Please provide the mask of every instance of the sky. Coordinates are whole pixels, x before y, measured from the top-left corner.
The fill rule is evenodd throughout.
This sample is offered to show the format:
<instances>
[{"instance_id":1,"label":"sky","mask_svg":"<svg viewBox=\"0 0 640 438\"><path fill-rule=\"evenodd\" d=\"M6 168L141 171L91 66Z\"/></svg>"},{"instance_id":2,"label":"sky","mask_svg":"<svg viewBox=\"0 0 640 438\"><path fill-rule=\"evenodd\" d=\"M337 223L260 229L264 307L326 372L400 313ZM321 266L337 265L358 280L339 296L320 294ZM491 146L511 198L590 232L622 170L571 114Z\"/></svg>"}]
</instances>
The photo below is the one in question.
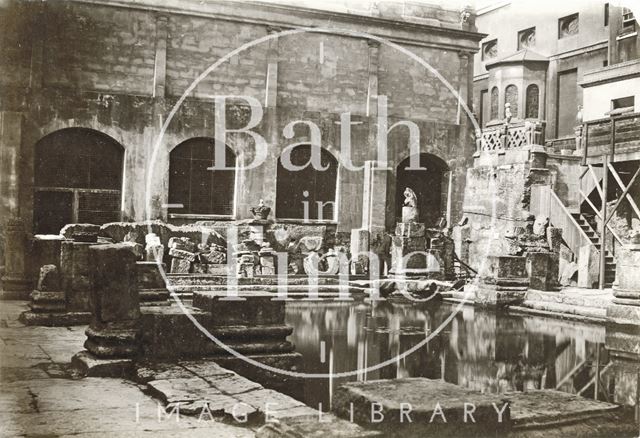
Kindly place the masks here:
<instances>
[{"instance_id":1,"label":"sky","mask_svg":"<svg viewBox=\"0 0 640 438\"><path fill-rule=\"evenodd\" d=\"M615 5L619 5L630 7L635 13L636 17L640 16L640 0L523 0L258 0L268 3L284 4L302 6L311 8L329 10L341 12L358 11L370 11L372 4L382 1L387 2L418 4L435 4L440 5L448 9L457 9L467 6L472 6L477 10L493 4L514 3L524 13L535 13L542 8L554 8L558 1L562 1L563 4L572 3L578 4L590 1L602 4L606 2Z\"/></svg>"}]
</instances>

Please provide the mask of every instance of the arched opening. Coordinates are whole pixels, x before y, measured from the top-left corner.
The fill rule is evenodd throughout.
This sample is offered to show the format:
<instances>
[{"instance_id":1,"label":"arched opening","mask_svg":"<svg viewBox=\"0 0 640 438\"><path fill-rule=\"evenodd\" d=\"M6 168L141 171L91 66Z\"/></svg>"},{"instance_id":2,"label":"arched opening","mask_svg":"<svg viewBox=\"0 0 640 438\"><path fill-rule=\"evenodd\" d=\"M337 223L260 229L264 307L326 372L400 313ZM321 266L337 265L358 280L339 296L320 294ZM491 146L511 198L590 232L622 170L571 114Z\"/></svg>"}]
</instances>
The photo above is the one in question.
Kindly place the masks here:
<instances>
[{"instance_id":1,"label":"arched opening","mask_svg":"<svg viewBox=\"0 0 640 438\"><path fill-rule=\"evenodd\" d=\"M197 215L217 215L232 216L234 212L234 206L236 155L229 147L225 146L224 160L226 169L215 169L215 140L211 138L194 138L185 141L174 148L170 153L169 176L169 201L171 213Z\"/></svg>"},{"instance_id":2,"label":"arched opening","mask_svg":"<svg viewBox=\"0 0 640 438\"><path fill-rule=\"evenodd\" d=\"M281 219L287 219L334 220L336 210L335 206L337 181L338 163L335 157L325 149L320 148L320 167L327 170L318 170L310 162L312 155L312 145L301 145L292 149L290 155L291 163L296 166L307 166L300 170L291 170L284 167L282 160L282 156L278 159L276 197L276 216Z\"/></svg>"},{"instance_id":3,"label":"arched opening","mask_svg":"<svg viewBox=\"0 0 640 438\"><path fill-rule=\"evenodd\" d=\"M44 137L36 143L34 158L34 231L38 234L57 234L63 226L69 223L87 223L100 224L121 220L122 189L124 149L116 140L100 132L83 128L69 128L54 132Z\"/></svg>"},{"instance_id":4,"label":"arched opening","mask_svg":"<svg viewBox=\"0 0 640 438\"><path fill-rule=\"evenodd\" d=\"M539 118L539 90L538 85L532 84L527 87L526 92L526 111L525 118Z\"/></svg>"},{"instance_id":5,"label":"arched opening","mask_svg":"<svg viewBox=\"0 0 640 438\"><path fill-rule=\"evenodd\" d=\"M448 193L448 168L445 162L437 156L427 153L421 153L419 157L419 166L424 169L416 170L408 169L410 165L410 157L403 160L397 167L396 192L396 213L397 221L400 221L404 199L403 193L407 187L415 191L419 212L419 221L425 223L427 227L435 227L440 219L446 215Z\"/></svg>"},{"instance_id":6,"label":"arched opening","mask_svg":"<svg viewBox=\"0 0 640 438\"><path fill-rule=\"evenodd\" d=\"M507 103L510 104L511 113L514 118L518 118L518 86L511 84L506 87L505 92L505 108ZM505 116L506 118L506 113Z\"/></svg>"},{"instance_id":7,"label":"arched opening","mask_svg":"<svg viewBox=\"0 0 640 438\"><path fill-rule=\"evenodd\" d=\"M491 91L490 104L490 120L494 120L498 119L499 115L499 92L498 87L494 86Z\"/></svg>"}]
</instances>

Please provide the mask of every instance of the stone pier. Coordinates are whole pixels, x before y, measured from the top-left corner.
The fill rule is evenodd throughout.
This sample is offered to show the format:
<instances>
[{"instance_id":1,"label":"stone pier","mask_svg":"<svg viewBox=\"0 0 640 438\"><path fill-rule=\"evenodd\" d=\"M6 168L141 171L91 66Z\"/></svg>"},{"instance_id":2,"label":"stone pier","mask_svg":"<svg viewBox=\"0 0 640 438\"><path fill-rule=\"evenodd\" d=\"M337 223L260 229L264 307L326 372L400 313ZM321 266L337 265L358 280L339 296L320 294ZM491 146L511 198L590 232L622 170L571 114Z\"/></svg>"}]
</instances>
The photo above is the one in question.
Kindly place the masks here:
<instances>
[{"instance_id":1,"label":"stone pier","mask_svg":"<svg viewBox=\"0 0 640 438\"><path fill-rule=\"evenodd\" d=\"M161 266L156 261L137 261L137 285L139 293L141 305L168 305L169 292L164 279L160 270ZM162 263L162 268L166 273L166 266Z\"/></svg>"},{"instance_id":2,"label":"stone pier","mask_svg":"<svg viewBox=\"0 0 640 438\"><path fill-rule=\"evenodd\" d=\"M27 236L24 224L21 219L13 218L7 221L5 229L5 246L4 250L5 260L5 271L2 280L2 289L0 297L7 299L18 299L27 300L34 282L29 277L25 257L27 245Z\"/></svg>"},{"instance_id":3,"label":"stone pier","mask_svg":"<svg viewBox=\"0 0 640 438\"><path fill-rule=\"evenodd\" d=\"M529 284L528 275L526 268L526 257L522 256L488 256L486 262L481 265L478 283L467 286L473 290L476 304L494 307L501 307L521 303L524 299Z\"/></svg>"},{"instance_id":4,"label":"stone pier","mask_svg":"<svg viewBox=\"0 0 640 438\"><path fill-rule=\"evenodd\" d=\"M92 322L86 331L87 339L84 345L86 350L75 355L71 362L85 374L91 376L117 376L124 375L131 371L134 359L140 351L140 337L139 333L140 305L136 280L136 266L137 256L134 251L133 244L123 243L97 245L90 247L87 255L89 259L92 285L90 299Z\"/></svg>"},{"instance_id":5,"label":"stone pier","mask_svg":"<svg viewBox=\"0 0 640 438\"><path fill-rule=\"evenodd\" d=\"M613 293L614 297L611 304L607 309L607 318L611 323L640 327L640 243L636 243L627 245L617 252L616 280L613 285Z\"/></svg>"}]
</instances>

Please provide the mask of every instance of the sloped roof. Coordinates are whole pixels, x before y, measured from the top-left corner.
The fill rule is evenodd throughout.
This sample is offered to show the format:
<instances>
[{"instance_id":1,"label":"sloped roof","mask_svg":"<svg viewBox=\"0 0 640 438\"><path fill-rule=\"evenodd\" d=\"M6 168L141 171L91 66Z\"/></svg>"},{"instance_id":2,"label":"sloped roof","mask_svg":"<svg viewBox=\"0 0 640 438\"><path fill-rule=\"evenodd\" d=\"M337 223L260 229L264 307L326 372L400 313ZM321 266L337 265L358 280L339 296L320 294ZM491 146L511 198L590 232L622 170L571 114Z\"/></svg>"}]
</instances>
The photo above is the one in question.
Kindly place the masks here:
<instances>
[{"instance_id":1,"label":"sloped roof","mask_svg":"<svg viewBox=\"0 0 640 438\"><path fill-rule=\"evenodd\" d=\"M523 49L501 58L493 61L487 62L485 66L488 69L501 64L516 63L539 62L548 62L548 57L540 54L529 49Z\"/></svg>"}]
</instances>

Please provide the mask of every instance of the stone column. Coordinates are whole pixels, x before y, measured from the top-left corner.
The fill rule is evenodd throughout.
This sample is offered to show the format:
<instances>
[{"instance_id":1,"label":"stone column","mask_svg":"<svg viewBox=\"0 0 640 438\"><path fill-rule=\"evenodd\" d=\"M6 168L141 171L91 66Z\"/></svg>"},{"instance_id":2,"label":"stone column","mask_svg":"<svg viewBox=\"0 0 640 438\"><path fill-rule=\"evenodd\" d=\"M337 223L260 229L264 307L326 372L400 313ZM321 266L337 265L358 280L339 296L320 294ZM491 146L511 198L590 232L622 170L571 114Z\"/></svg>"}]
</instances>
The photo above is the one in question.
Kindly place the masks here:
<instances>
[{"instance_id":1,"label":"stone column","mask_svg":"<svg viewBox=\"0 0 640 438\"><path fill-rule=\"evenodd\" d=\"M72 362L86 375L97 376L118 376L126 374L131 368L133 358L138 354L140 346L139 326L140 310L139 295L136 283L136 265L137 257L132 244L128 243L94 245L89 250L92 288L90 298L92 313L92 322L86 331L87 339L84 345L86 350L75 355Z\"/></svg>"},{"instance_id":2,"label":"stone column","mask_svg":"<svg viewBox=\"0 0 640 438\"><path fill-rule=\"evenodd\" d=\"M616 280L613 285L613 293L614 297L611 304L607 309L607 318L610 322L618 324L634 326L640 326L640 243L625 245L625 246L617 252L616 275Z\"/></svg>"},{"instance_id":3,"label":"stone column","mask_svg":"<svg viewBox=\"0 0 640 438\"><path fill-rule=\"evenodd\" d=\"M5 229L5 272L2 278L2 298L11 299L27 299L33 282L29 279L25 259L27 244L27 237L22 220L13 218L7 221Z\"/></svg>"}]
</instances>

